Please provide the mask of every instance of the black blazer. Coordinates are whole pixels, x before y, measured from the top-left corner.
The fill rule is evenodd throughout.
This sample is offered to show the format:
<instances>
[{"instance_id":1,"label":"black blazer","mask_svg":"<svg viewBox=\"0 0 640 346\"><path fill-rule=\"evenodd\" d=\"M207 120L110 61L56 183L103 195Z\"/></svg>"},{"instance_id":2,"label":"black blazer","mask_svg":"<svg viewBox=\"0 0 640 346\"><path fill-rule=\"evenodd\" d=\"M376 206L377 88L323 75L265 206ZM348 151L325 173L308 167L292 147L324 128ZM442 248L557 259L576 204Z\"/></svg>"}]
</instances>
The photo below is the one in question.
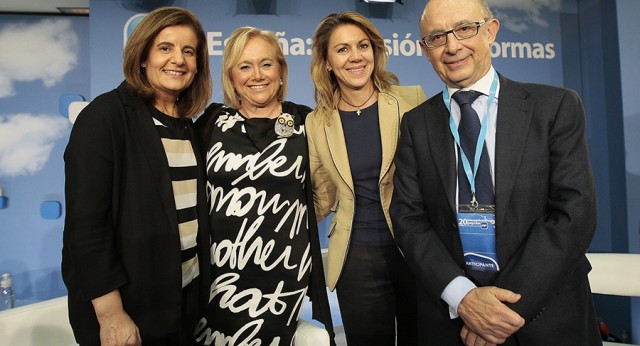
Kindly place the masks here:
<instances>
[{"instance_id":1,"label":"black blazer","mask_svg":"<svg viewBox=\"0 0 640 346\"><path fill-rule=\"evenodd\" d=\"M521 301L509 306L528 322L510 341L525 345L559 344L576 345L598 344L599 338L586 274L591 268L585 256L596 226L595 192L585 137L585 117L581 102L575 92L557 87L518 83L500 76L495 157L496 243L500 272L492 285L522 294ZM456 219L456 161L454 141L449 128L449 115L440 93L406 114L401 127L401 136L396 158L395 189L391 206L391 214L398 244L419 281L418 295L422 344L455 345L462 323L460 319L450 320L447 304L439 298L445 287L457 276L465 275L463 255ZM562 335L569 338L567 343L562 342Z\"/></svg>"},{"instance_id":2,"label":"black blazer","mask_svg":"<svg viewBox=\"0 0 640 346\"><path fill-rule=\"evenodd\" d=\"M167 159L152 118L152 105L129 92L125 81L118 88L99 96L81 112L73 128L65 154L66 189L65 193L67 206L62 255L62 274L69 293L69 318L79 344L99 342L99 327L91 300L116 289L120 290L125 310L138 326L143 341L160 337L179 328L181 312L181 252L175 203ZM193 145L200 169L198 183L198 252L200 267L200 306L205 307L208 301L210 261L204 168L200 152L200 144Z\"/></svg>"}]
</instances>

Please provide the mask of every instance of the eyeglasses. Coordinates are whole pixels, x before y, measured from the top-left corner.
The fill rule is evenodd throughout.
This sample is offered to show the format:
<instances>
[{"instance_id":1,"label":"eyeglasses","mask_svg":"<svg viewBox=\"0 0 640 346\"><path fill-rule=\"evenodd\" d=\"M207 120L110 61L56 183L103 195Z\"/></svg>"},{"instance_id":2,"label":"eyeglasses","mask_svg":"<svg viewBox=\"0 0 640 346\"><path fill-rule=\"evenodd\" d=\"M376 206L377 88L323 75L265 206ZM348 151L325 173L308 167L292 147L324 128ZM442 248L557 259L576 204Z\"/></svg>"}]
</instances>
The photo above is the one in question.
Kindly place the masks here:
<instances>
[{"instance_id":1,"label":"eyeglasses","mask_svg":"<svg viewBox=\"0 0 640 346\"><path fill-rule=\"evenodd\" d=\"M421 42L428 48L434 48L442 46L446 44L448 40L448 34L452 33L459 40L463 40L468 39L477 35L481 26L489 21L486 19L481 21L466 23L459 25L450 30L446 31L435 32L427 35L421 38Z\"/></svg>"}]
</instances>

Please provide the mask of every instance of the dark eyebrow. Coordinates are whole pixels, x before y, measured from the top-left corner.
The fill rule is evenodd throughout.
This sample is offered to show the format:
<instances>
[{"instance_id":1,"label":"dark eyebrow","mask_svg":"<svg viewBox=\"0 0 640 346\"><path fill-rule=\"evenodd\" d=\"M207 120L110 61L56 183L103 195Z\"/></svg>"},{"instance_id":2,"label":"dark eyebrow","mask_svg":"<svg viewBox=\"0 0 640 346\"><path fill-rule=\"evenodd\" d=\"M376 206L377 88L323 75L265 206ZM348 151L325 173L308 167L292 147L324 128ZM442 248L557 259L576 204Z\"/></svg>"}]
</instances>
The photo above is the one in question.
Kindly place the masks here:
<instances>
[{"instance_id":1,"label":"dark eyebrow","mask_svg":"<svg viewBox=\"0 0 640 346\"><path fill-rule=\"evenodd\" d=\"M342 46L348 46L350 45L346 42L342 42L333 46L332 48L336 48ZM361 43L365 42L365 41L370 43L371 41L371 39L367 38L363 38L363 39L357 42L357 44L361 44Z\"/></svg>"},{"instance_id":2,"label":"dark eyebrow","mask_svg":"<svg viewBox=\"0 0 640 346\"><path fill-rule=\"evenodd\" d=\"M438 33L444 32L459 26L465 24L470 24L475 22L473 21L465 19L457 22L449 29L438 29L430 32L425 35L425 36L433 34Z\"/></svg>"},{"instance_id":3,"label":"dark eyebrow","mask_svg":"<svg viewBox=\"0 0 640 346\"><path fill-rule=\"evenodd\" d=\"M165 45L173 47L175 47L175 44L171 42L167 41L161 41L163 42L159 42L156 46L160 46ZM190 45L186 45L182 48L187 48L195 50L197 50L197 48Z\"/></svg>"},{"instance_id":4,"label":"dark eyebrow","mask_svg":"<svg viewBox=\"0 0 640 346\"><path fill-rule=\"evenodd\" d=\"M337 47L348 45L347 43L346 43L343 42L339 43L331 47L332 48L339 48Z\"/></svg>"},{"instance_id":5,"label":"dark eyebrow","mask_svg":"<svg viewBox=\"0 0 640 346\"><path fill-rule=\"evenodd\" d=\"M463 20L458 22L453 26L456 27L457 27L461 25L468 24L472 24L476 22L477 21L467 20ZM482 20L481 18L480 22Z\"/></svg>"}]
</instances>

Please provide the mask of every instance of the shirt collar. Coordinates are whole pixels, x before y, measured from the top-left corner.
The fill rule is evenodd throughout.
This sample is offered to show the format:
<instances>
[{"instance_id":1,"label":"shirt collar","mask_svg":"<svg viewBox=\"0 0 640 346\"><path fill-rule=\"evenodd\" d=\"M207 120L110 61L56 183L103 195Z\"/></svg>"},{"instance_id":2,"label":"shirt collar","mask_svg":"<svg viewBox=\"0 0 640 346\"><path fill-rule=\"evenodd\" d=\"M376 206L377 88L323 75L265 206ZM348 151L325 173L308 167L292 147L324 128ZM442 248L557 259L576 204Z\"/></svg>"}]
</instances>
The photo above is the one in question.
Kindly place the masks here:
<instances>
[{"instance_id":1,"label":"shirt collar","mask_svg":"<svg viewBox=\"0 0 640 346\"><path fill-rule=\"evenodd\" d=\"M484 96L489 95L493 78L495 71L494 67L491 65L489 71L479 80L475 83L468 87L461 90L467 91L471 90L481 92ZM448 86L449 95L453 95L457 91L461 89ZM499 80L496 91L495 98L498 99L500 87Z\"/></svg>"}]
</instances>

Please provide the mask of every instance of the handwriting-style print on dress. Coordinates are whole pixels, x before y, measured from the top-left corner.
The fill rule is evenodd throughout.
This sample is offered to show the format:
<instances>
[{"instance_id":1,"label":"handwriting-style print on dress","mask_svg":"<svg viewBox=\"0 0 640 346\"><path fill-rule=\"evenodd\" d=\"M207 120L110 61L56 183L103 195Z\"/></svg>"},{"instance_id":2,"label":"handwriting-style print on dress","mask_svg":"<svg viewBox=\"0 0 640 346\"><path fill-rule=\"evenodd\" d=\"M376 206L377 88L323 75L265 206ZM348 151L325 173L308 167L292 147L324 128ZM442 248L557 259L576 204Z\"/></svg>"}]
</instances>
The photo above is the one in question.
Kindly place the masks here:
<instances>
[{"instance_id":1,"label":"handwriting-style print on dress","mask_svg":"<svg viewBox=\"0 0 640 346\"><path fill-rule=\"evenodd\" d=\"M208 194L212 237L211 253L213 282L211 286L210 301L206 317L200 320L196 330L196 342L203 345L270 345L291 345L302 303L307 290L311 268L311 259L308 228L309 224L304 186L306 164L304 125L295 126L291 136L284 138L272 134L276 119L245 118L234 109L226 108L224 113L216 119L207 153ZM268 136L273 135L273 141L258 143L256 136Z\"/></svg>"}]
</instances>

